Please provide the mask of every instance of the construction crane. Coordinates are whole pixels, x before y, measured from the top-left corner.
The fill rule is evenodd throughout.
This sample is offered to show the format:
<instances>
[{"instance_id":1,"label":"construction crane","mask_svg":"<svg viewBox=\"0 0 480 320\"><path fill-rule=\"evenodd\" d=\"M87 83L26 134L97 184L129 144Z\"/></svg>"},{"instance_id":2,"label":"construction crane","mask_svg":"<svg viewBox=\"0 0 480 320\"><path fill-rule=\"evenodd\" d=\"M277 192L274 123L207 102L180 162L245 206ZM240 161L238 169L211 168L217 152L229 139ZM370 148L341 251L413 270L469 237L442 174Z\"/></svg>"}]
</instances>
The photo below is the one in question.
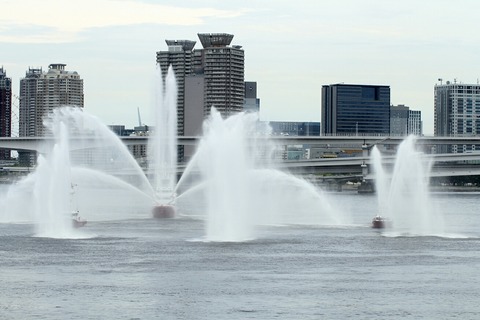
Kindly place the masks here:
<instances>
[{"instance_id":1,"label":"construction crane","mask_svg":"<svg viewBox=\"0 0 480 320\"><path fill-rule=\"evenodd\" d=\"M139 107L137 107L138 119L138 126L142 126L142 123L140 113Z\"/></svg>"}]
</instances>

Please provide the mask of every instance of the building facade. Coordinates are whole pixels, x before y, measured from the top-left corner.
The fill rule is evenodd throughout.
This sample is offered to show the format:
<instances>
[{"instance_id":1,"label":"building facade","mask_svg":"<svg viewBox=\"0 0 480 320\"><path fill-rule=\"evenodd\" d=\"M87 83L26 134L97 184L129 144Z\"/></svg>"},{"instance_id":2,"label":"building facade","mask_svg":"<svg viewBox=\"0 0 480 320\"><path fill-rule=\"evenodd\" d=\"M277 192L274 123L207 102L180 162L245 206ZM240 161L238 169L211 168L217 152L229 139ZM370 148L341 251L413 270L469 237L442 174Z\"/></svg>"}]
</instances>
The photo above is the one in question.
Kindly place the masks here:
<instances>
[{"instance_id":1,"label":"building facade","mask_svg":"<svg viewBox=\"0 0 480 320\"><path fill-rule=\"evenodd\" d=\"M31 68L26 72L26 76L20 80L19 113L19 136L43 136L47 134L47 131L43 124L44 119L56 108L65 106L84 107L84 96L83 81L80 76L76 71L69 71L65 70L65 64L50 64L47 72L43 72L41 68ZM35 163L36 158L35 153L29 152L19 152L19 161L26 166Z\"/></svg>"},{"instance_id":2,"label":"building facade","mask_svg":"<svg viewBox=\"0 0 480 320\"><path fill-rule=\"evenodd\" d=\"M245 83L245 96L243 110L246 112L259 112L260 110L260 100L257 96L257 82L247 81Z\"/></svg>"},{"instance_id":3,"label":"building facade","mask_svg":"<svg viewBox=\"0 0 480 320\"><path fill-rule=\"evenodd\" d=\"M11 137L12 123L11 124L12 118L11 119L12 112L12 85L11 78L8 78L4 69L1 66L0 71L0 137ZM0 149L0 160L9 160L11 156L11 150Z\"/></svg>"},{"instance_id":4,"label":"building facade","mask_svg":"<svg viewBox=\"0 0 480 320\"><path fill-rule=\"evenodd\" d=\"M421 111L415 110L409 110L408 123L408 133L411 134L418 136L423 136L423 123L421 113Z\"/></svg>"},{"instance_id":5,"label":"building facade","mask_svg":"<svg viewBox=\"0 0 480 320\"><path fill-rule=\"evenodd\" d=\"M402 136L413 135L419 136L423 135L423 125L421 115L421 111L412 110L408 107L404 105L398 105L396 106L391 106L390 115L390 135L398 136Z\"/></svg>"},{"instance_id":6,"label":"building facade","mask_svg":"<svg viewBox=\"0 0 480 320\"><path fill-rule=\"evenodd\" d=\"M390 134L390 87L382 85L365 85L343 84L335 84L322 86L321 120L322 126L322 134L327 135L386 135Z\"/></svg>"},{"instance_id":7,"label":"building facade","mask_svg":"<svg viewBox=\"0 0 480 320\"><path fill-rule=\"evenodd\" d=\"M224 33L198 34L203 49L193 49L197 41L185 40L166 40L168 51L157 51L156 60L160 65L164 76L171 65L176 77L178 89L177 106L178 120L178 135L184 136L201 135L203 120L210 115L211 107L215 107L224 117L243 111L246 103L252 103L251 98L245 96L246 84L244 80L244 52L241 46L230 45L234 35ZM178 161L187 161L194 152L193 148L186 146L179 146ZM255 84L255 96L256 94L256 82L249 85Z\"/></svg>"},{"instance_id":8,"label":"building facade","mask_svg":"<svg viewBox=\"0 0 480 320\"><path fill-rule=\"evenodd\" d=\"M437 84L434 88L434 136L450 136L455 137L480 135L480 84L465 84L447 81L446 84ZM454 145L449 148L444 148L439 152L446 152L461 153L474 151L479 149L479 146L473 145Z\"/></svg>"},{"instance_id":9,"label":"building facade","mask_svg":"<svg viewBox=\"0 0 480 320\"><path fill-rule=\"evenodd\" d=\"M402 105L396 106L391 106L390 111L390 135L399 136L404 136L408 135L408 123L409 111L409 107Z\"/></svg>"},{"instance_id":10,"label":"building facade","mask_svg":"<svg viewBox=\"0 0 480 320\"><path fill-rule=\"evenodd\" d=\"M185 40L166 40L168 51L157 51L157 63L161 66L163 79L165 80L169 66L173 68L177 84L177 128L179 135L184 135L184 124L185 102L185 78L189 75L193 73L193 67L194 63L193 56L193 50L196 43L195 41Z\"/></svg>"},{"instance_id":11,"label":"building facade","mask_svg":"<svg viewBox=\"0 0 480 320\"><path fill-rule=\"evenodd\" d=\"M221 113L223 117L228 117L232 115L243 111L243 107L245 95L244 64L244 52L241 46L237 45L229 46L235 35L224 33L200 33L198 36L203 47L203 49L196 50L195 60L195 73L203 74L205 78L204 99L204 116L206 117L210 114L210 110L213 106Z\"/></svg>"},{"instance_id":12,"label":"building facade","mask_svg":"<svg viewBox=\"0 0 480 320\"><path fill-rule=\"evenodd\" d=\"M196 107L202 106L204 117L209 116L212 105L225 117L243 111L245 98L244 63L244 52L241 46L230 44L234 36L226 33L211 33L205 34L197 34L204 49L194 49L196 42L189 40L166 40L168 51L157 51L157 61L160 65L165 75L169 66L173 67L177 81L178 89L178 97L177 101L179 133L184 131L185 100L190 91L185 86L186 77L199 77L204 79L202 96Z\"/></svg>"},{"instance_id":13,"label":"building facade","mask_svg":"<svg viewBox=\"0 0 480 320\"><path fill-rule=\"evenodd\" d=\"M185 78L193 73L194 61L194 52L193 50L196 43L195 41L187 40L165 40L168 47L168 51L158 51L156 61L161 67L163 79L165 79L170 66L172 67L175 75L177 86L177 134L181 136L185 135ZM184 161L184 146L178 146L177 160Z\"/></svg>"},{"instance_id":14,"label":"building facade","mask_svg":"<svg viewBox=\"0 0 480 320\"><path fill-rule=\"evenodd\" d=\"M24 79L20 79L19 131L19 136L42 136L47 133L43 125L44 118L57 107L68 106L84 107L84 102L83 81L76 71L65 71L65 64L50 64L48 72L43 72L42 69L33 69L29 68Z\"/></svg>"}]
</instances>

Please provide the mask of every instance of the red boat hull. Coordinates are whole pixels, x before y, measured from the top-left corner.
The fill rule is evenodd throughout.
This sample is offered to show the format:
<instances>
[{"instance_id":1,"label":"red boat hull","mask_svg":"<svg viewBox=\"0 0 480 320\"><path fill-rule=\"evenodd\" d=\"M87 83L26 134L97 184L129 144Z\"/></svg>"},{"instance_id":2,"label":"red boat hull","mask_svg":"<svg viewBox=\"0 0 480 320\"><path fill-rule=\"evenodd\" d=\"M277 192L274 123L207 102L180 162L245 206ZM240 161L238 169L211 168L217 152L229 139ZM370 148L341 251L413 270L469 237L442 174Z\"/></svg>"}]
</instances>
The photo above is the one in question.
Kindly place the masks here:
<instances>
[{"instance_id":1,"label":"red boat hull","mask_svg":"<svg viewBox=\"0 0 480 320\"><path fill-rule=\"evenodd\" d=\"M372 219L372 228L382 229L385 228L389 227L390 223L390 220L387 219L380 216L376 216L376 217Z\"/></svg>"},{"instance_id":2,"label":"red boat hull","mask_svg":"<svg viewBox=\"0 0 480 320\"><path fill-rule=\"evenodd\" d=\"M88 222L85 220L81 220L73 219L72 222L74 228L80 228L84 226Z\"/></svg>"},{"instance_id":3,"label":"red boat hull","mask_svg":"<svg viewBox=\"0 0 480 320\"><path fill-rule=\"evenodd\" d=\"M166 218L173 218L175 215L175 207L170 205L157 205L152 208L152 214L154 218L159 218L157 219Z\"/></svg>"},{"instance_id":4,"label":"red boat hull","mask_svg":"<svg viewBox=\"0 0 480 320\"><path fill-rule=\"evenodd\" d=\"M372 221L372 228L379 228L377 229L385 228L385 222L380 220L376 220Z\"/></svg>"}]
</instances>

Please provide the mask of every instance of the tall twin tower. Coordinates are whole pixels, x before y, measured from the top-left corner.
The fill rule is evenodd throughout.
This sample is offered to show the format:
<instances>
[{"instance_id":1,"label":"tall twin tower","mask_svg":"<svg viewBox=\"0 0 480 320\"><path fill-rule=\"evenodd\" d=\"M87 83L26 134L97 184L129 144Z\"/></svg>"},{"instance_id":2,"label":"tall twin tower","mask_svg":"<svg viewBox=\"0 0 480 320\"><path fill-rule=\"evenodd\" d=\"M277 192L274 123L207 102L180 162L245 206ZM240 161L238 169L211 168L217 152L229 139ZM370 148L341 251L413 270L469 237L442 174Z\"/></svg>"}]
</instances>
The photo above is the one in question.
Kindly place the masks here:
<instances>
[{"instance_id":1,"label":"tall twin tower","mask_svg":"<svg viewBox=\"0 0 480 320\"><path fill-rule=\"evenodd\" d=\"M203 118L209 115L212 105L225 117L243 111L245 98L244 63L244 52L241 46L235 45L229 46L234 35L223 33L209 33L207 34L197 34L204 49L193 49L197 41L185 40L166 40L168 51L157 51L157 62L161 66L164 77L170 65L174 68L178 87L178 100L177 104L178 114L178 135L200 135Z\"/></svg>"}]
</instances>

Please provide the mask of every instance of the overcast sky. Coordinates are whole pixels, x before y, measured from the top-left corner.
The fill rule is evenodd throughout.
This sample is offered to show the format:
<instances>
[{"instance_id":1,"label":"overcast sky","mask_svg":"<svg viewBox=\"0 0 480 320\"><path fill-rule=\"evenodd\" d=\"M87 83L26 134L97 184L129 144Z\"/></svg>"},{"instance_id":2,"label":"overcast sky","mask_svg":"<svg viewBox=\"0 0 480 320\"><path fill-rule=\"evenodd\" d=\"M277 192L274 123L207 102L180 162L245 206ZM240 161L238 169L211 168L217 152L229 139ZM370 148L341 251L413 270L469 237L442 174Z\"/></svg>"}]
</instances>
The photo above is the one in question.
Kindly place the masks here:
<instances>
[{"instance_id":1,"label":"overcast sky","mask_svg":"<svg viewBox=\"0 0 480 320\"><path fill-rule=\"evenodd\" d=\"M412 110L422 110L425 135L433 134L433 90L438 78L466 83L477 83L480 76L478 59L480 51L480 0L335 0L243 0L239 1L157 0L0 0L2 12L0 16L0 63L14 82L13 93L17 95L19 82L29 67L41 67L46 71L50 63L65 63L69 71L77 71L84 80L86 110L108 124L124 124L130 128L137 125L137 107L141 111L143 123L152 124L151 116L152 86L157 51L166 50L165 39L184 39L197 41L196 48L202 48L196 33L234 33L232 44L242 45L245 51L245 80L257 82L258 96L261 100L261 119L266 120L303 121L320 121L321 85L341 83L390 85L391 91L391 104L407 104Z\"/></svg>"}]
</instances>

